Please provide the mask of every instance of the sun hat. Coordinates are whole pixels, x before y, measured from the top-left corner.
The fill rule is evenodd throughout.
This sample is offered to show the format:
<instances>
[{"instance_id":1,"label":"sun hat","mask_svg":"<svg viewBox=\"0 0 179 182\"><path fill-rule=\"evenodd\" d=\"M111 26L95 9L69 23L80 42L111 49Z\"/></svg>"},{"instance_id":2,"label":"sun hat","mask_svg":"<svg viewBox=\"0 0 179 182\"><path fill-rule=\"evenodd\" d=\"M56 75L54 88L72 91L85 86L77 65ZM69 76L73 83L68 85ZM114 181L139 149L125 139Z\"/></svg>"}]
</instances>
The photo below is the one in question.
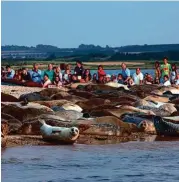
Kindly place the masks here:
<instances>
[{"instance_id":1,"label":"sun hat","mask_svg":"<svg viewBox=\"0 0 179 182\"><path fill-rule=\"evenodd\" d=\"M107 74L106 77L111 78L111 75L109 74Z\"/></svg>"}]
</instances>

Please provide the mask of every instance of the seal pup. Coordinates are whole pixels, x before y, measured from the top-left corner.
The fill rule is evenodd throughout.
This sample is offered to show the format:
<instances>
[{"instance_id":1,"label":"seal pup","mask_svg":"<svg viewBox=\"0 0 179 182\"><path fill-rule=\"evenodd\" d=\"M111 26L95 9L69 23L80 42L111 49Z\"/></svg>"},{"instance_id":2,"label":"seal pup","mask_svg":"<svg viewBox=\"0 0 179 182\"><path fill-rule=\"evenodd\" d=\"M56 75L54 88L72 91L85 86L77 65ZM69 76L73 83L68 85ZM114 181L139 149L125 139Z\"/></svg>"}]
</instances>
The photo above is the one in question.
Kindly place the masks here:
<instances>
[{"instance_id":1,"label":"seal pup","mask_svg":"<svg viewBox=\"0 0 179 182\"><path fill-rule=\"evenodd\" d=\"M76 127L67 128L65 127L58 127L47 125L45 122L45 120L39 119L38 119L40 123L41 127L40 126L40 130L42 134L43 139L47 140L56 141L66 144L73 144L77 139L79 135L79 129Z\"/></svg>"}]
</instances>

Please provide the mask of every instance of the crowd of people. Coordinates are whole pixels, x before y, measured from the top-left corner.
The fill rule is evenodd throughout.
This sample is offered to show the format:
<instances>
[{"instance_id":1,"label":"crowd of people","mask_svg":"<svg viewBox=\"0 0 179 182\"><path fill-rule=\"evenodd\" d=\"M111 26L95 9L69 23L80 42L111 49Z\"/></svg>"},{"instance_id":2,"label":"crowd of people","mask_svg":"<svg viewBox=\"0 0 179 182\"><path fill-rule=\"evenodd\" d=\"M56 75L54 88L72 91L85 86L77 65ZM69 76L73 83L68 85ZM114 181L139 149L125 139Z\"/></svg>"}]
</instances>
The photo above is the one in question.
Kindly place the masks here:
<instances>
[{"instance_id":1,"label":"crowd of people","mask_svg":"<svg viewBox=\"0 0 179 182\"><path fill-rule=\"evenodd\" d=\"M147 84L160 84L165 86L169 86L173 84L179 85L179 74L177 68L175 64L168 64L168 58L164 56L163 63L164 64L160 64L157 60L155 63L155 77L148 73L143 74L140 68L136 68L136 72L132 75L130 70L125 63L121 63L121 72L117 75L110 75L106 73L102 65L99 65L97 72L91 75L90 69L85 69L81 61L76 61L76 66L72 72L70 64L65 65L63 72L60 66L54 66L51 64L48 65L48 69L44 70L44 74L39 68L39 64L37 63L33 64L33 69L29 71L26 67L15 71L8 64L5 69L1 66L1 79L11 79L18 80L22 82L26 82L30 81L38 84L45 88L46 88L52 85L59 87L73 83L81 83L90 82L94 83L103 84L110 82L113 82L130 86L134 85Z\"/></svg>"}]
</instances>

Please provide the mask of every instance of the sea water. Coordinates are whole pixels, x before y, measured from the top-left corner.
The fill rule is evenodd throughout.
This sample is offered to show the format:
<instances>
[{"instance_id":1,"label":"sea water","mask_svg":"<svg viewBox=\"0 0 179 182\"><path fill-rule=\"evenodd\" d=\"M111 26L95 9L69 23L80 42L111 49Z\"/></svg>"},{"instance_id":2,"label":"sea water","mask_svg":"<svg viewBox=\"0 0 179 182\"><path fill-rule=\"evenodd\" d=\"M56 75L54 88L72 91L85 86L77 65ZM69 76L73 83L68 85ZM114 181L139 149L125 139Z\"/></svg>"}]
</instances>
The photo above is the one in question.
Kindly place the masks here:
<instances>
[{"instance_id":1,"label":"sea water","mask_svg":"<svg viewBox=\"0 0 179 182\"><path fill-rule=\"evenodd\" d=\"M169 141L141 142L131 142L106 145L89 145L77 144L70 146L29 146L9 148L5 149L2 154L2 169L1 173L3 182L72 182L70 181L79 182L107 181L116 182L149 182L153 181L158 182L179 182L179 141Z\"/></svg>"}]
</instances>

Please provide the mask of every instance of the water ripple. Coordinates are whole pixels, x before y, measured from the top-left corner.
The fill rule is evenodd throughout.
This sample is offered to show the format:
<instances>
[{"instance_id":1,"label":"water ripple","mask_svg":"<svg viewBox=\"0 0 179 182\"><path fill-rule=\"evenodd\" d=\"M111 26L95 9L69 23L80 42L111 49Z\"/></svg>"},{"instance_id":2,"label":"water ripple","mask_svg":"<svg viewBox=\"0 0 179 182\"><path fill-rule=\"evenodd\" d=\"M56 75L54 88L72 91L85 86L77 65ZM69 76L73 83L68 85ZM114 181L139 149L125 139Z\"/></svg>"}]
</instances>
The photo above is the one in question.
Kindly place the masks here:
<instances>
[{"instance_id":1,"label":"water ripple","mask_svg":"<svg viewBox=\"0 0 179 182\"><path fill-rule=\"evenodd\" d=\"M179 175L178 171L179 167L179 142L129 142L127 143L123 143L116 145L103 145L95 146L86 145L64 146L53 146L21 147L9 148L4 151L2 155L2 181L11 182L19 182L23 181L30 182L37 181L41 182L45 181L52 182L69 182L73 181L80 182L103 181L122 182L135 181L147 182L154 181L158 182L163 181L171 182L179 181Z\"/></svg>"}]
</instances>

